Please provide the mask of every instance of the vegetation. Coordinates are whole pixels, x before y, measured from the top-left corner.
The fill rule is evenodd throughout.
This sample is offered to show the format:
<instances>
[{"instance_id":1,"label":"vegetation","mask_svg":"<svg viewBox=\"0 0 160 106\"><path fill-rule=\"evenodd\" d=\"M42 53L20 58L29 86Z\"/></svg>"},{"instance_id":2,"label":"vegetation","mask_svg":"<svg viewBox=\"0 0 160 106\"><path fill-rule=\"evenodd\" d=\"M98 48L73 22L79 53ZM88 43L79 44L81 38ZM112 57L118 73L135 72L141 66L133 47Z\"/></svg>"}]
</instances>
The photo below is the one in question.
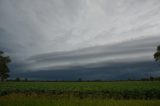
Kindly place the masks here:
<instances>
[{"instance_id":1,"label":"vegetation","mask_svg":"<svg viewBox=\"0 0 160 106\"><path fill-rule=\"evenodd\" d=\"M157 50L155 54L154 55L155 62L156 61L160 61L160 44L157 48Z\"/></svg>"},{"instance_id":2,"label":"vegetation","mask_svg":"<svg viewBox=\"0 0 160 106\"><path fill-rule=\"evenodd\" d=\"M53 97L55 96L47 95L40 95L34 94L30 95L20 94L12 94L8 95L5 96L1 97L0 98L0 106L160 106L160 100L122 100L104 99L91 99L89 98L81 99L74 97L64 97L64 98L59 96L58 98Z\"/></svg>"},{"instance_id":3,"label":"vegetation","mask_svg":"<svg viewBox=\"0 0 160 106\"><path fill-rule=\"evenodd\" d=\"M20 80L20 78L18 77L16 77L15 81L19 82Z\"/></svg>"},{"instance_id":4,"label":"vegetation","mask_svg":"<svg viewBox=\"0 0 160 106\"><path fill-rule=\"evenodd\" d=\"M0 80L3 81L9 77L8 71L9 73L9 69L7 65L7 64L11 62L11 61L9 57L10 56L6 56L2 55L4 54L1 50L0 53Z\"/></svg>"},{"instance_id":5,"label":"vegetation","mask_svg":"<svg viewBox=\"0 0 160 106\"><path fill-rule=\"evenodd\" d=\"M150 76L149 78L142 78L141 81L160 81L160 77L154 77Z\"/></svg>"},{"instance_id":6,"label":"vegetation","mask_svg":"<svg viewBox=\"0 0 160 106\"><path fill-rule=\"evenodd\" d=\"M104 98L123 99L160 99L160 82L158 81L121 81L119 82L9 82L1 83L0 86L0 95L5 95L13 93L34 94L32 93L39 94L43 94L61 96L75 96L78 98Z\"/></svg>"}]
</instances>

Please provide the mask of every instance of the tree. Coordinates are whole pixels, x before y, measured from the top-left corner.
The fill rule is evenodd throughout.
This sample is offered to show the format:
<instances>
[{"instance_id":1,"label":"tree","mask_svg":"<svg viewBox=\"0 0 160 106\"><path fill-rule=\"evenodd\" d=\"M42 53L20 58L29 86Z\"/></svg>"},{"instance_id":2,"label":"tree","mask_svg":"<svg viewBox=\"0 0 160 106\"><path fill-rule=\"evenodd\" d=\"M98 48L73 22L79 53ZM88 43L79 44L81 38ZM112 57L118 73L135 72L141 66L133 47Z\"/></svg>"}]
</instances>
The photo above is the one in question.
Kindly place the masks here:
<instances>
[{"instance_id":1,"label":"tree","mask_svg":"<svg viewBox=\"0 0 160 106\"><path fill-rule=\"evenodd\" d=\"M9 56L4 56L4 52L0 51L0 80L3 81L9 77L9 76L8 72L9 74L9 69L7 65L9 65L7 64L11 62L11 61Z\"/></svg>"},{"instance_id":2,"label":"tree","mask_svg":"<svg viewBox=\"0 0 160 106\"><path fill-rule=\"evenodd\" d=\"M154 58L156 62L160 61L160 44L157 48L156 54L155 52L154 54Z\"/></svg>"},{"instance_id":3,"label":"tree","mask_svg":"<svg viewBox=\"0 0 160 106\"><path fill-rule=\"evenodd\" d=\"M79 82L82 82L82 79L80 78L79 77L77 81Z\"/></svg>"},{"instance_id":4,"label":"tree","mask_svg":"<svg viewBox=\"0 0 160 106\"><path fill-rule=\"evenodd\" d=\"M22 80L18 77L16 77L15 81L19 82L20 81Z\"/></svg>"},{"instance_id":5,"label":"tree","mask_svg":"<svg viewBox=\"0 0 160 106\"><path fill-rule=\"evenodd\" d=\"M26 78L23 80L26 82L29 80Z\"/></svg>"}]
</instances>

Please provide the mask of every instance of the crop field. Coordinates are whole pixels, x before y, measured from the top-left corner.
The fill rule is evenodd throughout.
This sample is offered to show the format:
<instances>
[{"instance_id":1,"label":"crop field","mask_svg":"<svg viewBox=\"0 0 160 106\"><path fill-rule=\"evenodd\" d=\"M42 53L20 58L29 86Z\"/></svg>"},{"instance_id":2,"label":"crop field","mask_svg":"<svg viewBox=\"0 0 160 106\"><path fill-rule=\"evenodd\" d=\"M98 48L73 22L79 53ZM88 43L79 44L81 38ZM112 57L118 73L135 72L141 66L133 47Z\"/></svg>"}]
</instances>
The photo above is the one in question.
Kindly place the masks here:
<instances>
[{"instance_id":1,"label":"crop field","mask_svg":"<svg viewBox=\"0 0 160 106\"><path fill-rule=\"evenodd\" d=\"M40 94L38 93L43 93L55 95L68 95L68 96L72 95L77 96L83 98L83 97L102 98L114 98L118 99L122 98L129 99L160 99L160 82L158 81L121 81L119 82L8 82L0 83L0 95L5 95L11 93L27 93L25 94L35 93Z\"/></svg>"},{"instance_id":2,"label":"crop field","mask_svg":"<svg viewBox=\"0 0 160 106\"><path fill-rule=\"evenodd\" d=\"M33 106L51 106L49 105L58 106L111 106L129 106L127 105L134 106L160 106L160 81L119 81L114 82L6 82L0 83L0 106Z\"/></svg>"},{"instance_id":3,"label":"crop field","mask_svg":"<svg viewBox=\"0 0 160 106\"><path fill-rule=\"evenodd\" d=\"M89 98L81 99L73 97L67 98L55 98L54 96L46 95L38 95L34 94L30 95L18 94L11 94L1 97L0 98L0 106L160 106L160 100L124 100L106 99L93 99Z\"/></svg>"}]
</instances>

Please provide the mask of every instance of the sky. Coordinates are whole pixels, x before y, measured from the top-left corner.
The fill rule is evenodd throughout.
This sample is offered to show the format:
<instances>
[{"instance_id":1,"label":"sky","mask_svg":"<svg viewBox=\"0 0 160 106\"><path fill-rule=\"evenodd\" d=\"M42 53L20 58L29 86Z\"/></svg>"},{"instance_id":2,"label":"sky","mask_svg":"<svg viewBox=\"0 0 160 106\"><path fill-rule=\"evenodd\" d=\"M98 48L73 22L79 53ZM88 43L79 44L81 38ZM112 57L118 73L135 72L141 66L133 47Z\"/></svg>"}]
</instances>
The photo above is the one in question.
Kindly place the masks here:
<instances>
[{"instance_id":1,"label":"sky","mask_svg":"<svg viewBox=\"0 0 160 106\"><path fill-rule=\"evenodd\" d=\"M0 0L0 49L10 56L12 60L10 64L10 74L11 78L19 77L23 78L47 80L75 80L79 78L87 80L95 80L97 79L108 80L129 79L127 78L136 79L152 76L160 76L160 64L154 61L153 55L156 50L156 48L160 43L160 0Z\"/></svg>"}]
</instances>

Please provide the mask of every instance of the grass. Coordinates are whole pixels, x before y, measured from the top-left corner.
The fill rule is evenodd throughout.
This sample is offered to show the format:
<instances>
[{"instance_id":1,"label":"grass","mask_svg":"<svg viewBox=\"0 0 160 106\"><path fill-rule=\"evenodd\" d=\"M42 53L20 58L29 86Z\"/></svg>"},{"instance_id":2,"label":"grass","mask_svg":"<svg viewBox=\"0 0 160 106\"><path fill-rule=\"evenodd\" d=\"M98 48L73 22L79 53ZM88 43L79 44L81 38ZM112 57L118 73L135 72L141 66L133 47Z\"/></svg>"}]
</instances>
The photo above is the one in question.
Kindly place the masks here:
<instances>
[{"instance_id":1,"label":"grass","mask_svg":"<svg viewBox=\"0 0 160 106\"><path fill-rule=\"evenodd\" d=\"M65 98L67 97L60 98L58 97L55 98L54 96L50 95L40 94L42 95L33 94L29 95L23 94L8 94L10 95L1 96L0 99L0 106L160 106L160 100L122 100L104 99L91 99L89 98L81 99L74 97Z\"/></svg>"}]
</instances>

